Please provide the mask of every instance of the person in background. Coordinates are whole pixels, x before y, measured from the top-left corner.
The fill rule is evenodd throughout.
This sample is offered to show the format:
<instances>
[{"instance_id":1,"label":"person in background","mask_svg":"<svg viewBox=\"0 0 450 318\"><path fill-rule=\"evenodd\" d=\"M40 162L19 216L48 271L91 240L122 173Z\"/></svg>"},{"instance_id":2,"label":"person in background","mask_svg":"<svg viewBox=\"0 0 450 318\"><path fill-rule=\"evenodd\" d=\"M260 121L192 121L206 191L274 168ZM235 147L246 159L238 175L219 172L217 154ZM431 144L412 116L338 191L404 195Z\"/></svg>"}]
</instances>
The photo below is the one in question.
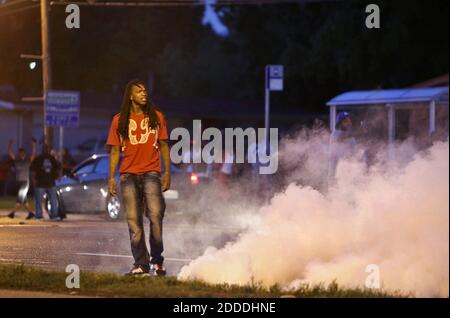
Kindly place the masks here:
<instances>
[{"instance_id":1,"label":"person in background","mask_svg":"<svg viewBox=\"0 0 450 318\"><path fill-rule=\"evenodd\" d=\"M15 170L16 181L18 185L18 189L16 203L14 208L8 215L9 218L15 218L15 212L23 205L28 213L26 220L31 219L35 216L27 200L27 197L30 185L30 176L29 174L31 162L35 159L36 145L36 141L33 137L32 142L32 151L31 156L28 156L24 148L19 148L17 156L14 153L12 148L13 142L11 139L8 146L8 152L9 156L13 162Z\"/></svg>"},{"instance_id":2,"label":"person in background","mask_svg":"<svg viewBox=\"0 0 450 318\"><path fill-rule=\"evenodd\" d=\"M50 152L50 154L55 160L60 161L60 154L55 149L51 149Z\"/></svg>"},{"instance_id":3,"label":"person in background","mask_svg":"<svg viewBox=\"0 0 450 318\"><path fill-rule=\"evenodd\" d=\"M221 199L225 201L229 201L231 197L231 191L232 181L234 169L234 154L226 150L224 147L223 152L223 160L220 169L218 173L218 179L220 194Z\"/></svg>"},{"instance_id":4,"label":"person in background","mask_svg":"<svg viewBox=\"0 0 450 318\"><path fill-rule=\"evenodd\" d=\"M202 155L201 148L197 149L195 148L196 142L197 141L193 140L191 141L190 150L183 153L183 161L185 169L186 172L190 174L194 172L194 162L201 162L202 158L201 160Z\"/></svg>"},{"instance_id":5,"label":"person in background","mask_svg":"<svg viewBox=\"0 0 450 318\"><path fill-rule=\"evenodd\" d=\"M353 125L349 112L340 112L336 117L336 127L330 136L329 159L328 179L332 183L334 182L337 166L340 159L354 152L356 145L356 141L352 134L352 129Z\"/></svg>"},{"instance_id":6,"label":"person in background","mask_svg":"<svg viewBox=\"0 0 450 318\"><path fill-rule=\"evenodd\" d=\"M10 160L9 156L5 157L7 158L3 157L0 160L0 196L6 196L7 183L10 166Z\"/></svg>"},{"instance_id":7,"label":"person in background","mask_svg":"<svg viewBox=\"0 0 450 318\"><path fill-rule=\"evenodd\" d=\"M71 171L74 166L75 166L75 162L68 149L66 148L63 149L62 158L62 171L63 175L68 175Z\"/></svg>"},{"instance_id":8,"label":"person in background","mask_svg":"<svg viewBox=\"0 0 450 318\"><path fill-rule=\"evenodd\" d=\"M35 192L36 220L42 220L43 218L42 206L41 205L44 194L47 193L50 200L51 208L49 212L49 216L51 220L61 220L58 214L58 203L55 182L59 177L61 166L59 162L50 154L50 149L45 143L42 147L42 153L33 160L31 164L32 180L34 186Z\"/></svg>"}]
</instances>

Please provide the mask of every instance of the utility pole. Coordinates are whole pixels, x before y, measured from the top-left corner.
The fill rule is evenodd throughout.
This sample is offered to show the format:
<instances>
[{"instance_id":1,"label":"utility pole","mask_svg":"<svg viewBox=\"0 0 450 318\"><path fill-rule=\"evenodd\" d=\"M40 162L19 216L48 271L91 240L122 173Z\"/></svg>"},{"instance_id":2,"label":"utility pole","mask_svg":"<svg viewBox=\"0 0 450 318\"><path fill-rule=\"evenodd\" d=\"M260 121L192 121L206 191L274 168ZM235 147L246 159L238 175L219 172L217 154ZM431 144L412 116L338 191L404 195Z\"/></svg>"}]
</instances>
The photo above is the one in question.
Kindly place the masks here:
<instances>
[{"instance_id":1,"label":"utility pole","mask_svg":"<svg viewBox=\"0 0 450 318\"><path fill-rule=\"evenodd\" d=\"M51 64L49 30L49 0L41 0L41 33L42 55L43 96L43 117L44 137L44 141L51 149L53 145L53 128L46 125L46 110L47 94L52 85L51 74Z\"/></svg>"}]
</instances>

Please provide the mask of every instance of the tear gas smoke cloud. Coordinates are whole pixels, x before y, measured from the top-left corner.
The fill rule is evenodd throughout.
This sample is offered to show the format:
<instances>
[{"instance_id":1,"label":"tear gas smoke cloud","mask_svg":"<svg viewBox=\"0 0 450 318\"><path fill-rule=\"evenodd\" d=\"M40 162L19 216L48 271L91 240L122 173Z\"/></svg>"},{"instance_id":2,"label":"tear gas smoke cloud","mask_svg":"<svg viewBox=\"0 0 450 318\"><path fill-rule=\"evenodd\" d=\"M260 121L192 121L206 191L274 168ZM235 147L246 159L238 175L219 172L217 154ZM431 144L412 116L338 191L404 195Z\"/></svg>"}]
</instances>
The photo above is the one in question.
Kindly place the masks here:
<instances>
[{"instance_id":1,"label":"tear gas smoke cloud","mask_svg":"<svg viewBox=\"0 0 450 318\"><path fill-rule=\"evenodd\" d=\"M366 265L375 264L380 268L381 287L385 290L397 290L413 293L417 296L449 296L449 151L448 142L437 142L428 150L417 153L413 145L407 142L396 148L395 164L387 165L388 150L379 146L370 170L361 160L361 151L339 162L334 186L324 191L323 178L326 174L328 134L318 131L303 131L298 137L284 140L280 152L280 163L286 174L287 186L273 197L269 203L259 209L254 225L241 234L237 240L220 249L210 247L205 250L203 255L184 267L178 275L179 279L199 279L214 283L249 284L256 281L266 286L278 284L286 288L295 288L304 283L329 283L334 280L340 285L347 287L364 286L367 275Z\"/></svg>"}]
</instances>

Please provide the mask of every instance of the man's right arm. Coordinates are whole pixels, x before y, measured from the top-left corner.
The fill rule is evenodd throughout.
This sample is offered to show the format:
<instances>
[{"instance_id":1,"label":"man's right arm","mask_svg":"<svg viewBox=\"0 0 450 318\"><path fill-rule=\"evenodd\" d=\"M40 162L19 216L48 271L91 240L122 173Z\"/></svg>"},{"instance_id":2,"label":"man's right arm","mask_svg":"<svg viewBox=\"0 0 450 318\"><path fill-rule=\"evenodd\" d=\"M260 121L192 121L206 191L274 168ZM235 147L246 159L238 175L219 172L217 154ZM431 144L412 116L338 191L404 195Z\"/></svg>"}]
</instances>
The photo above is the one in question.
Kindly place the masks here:
<instances>
[{"instance_id":1,"label":"man's right arm","mask_svg":"<svg viewBox=\"0 0 450 318\"><path fill-rule=\"evenodd\" d=\"M11 159L14 160L15 160L15 156L12 148L13 141L11 140L10 140L8 146L8 153Z\"/></svg>"},{"instance_id":2,"label":"man's right arm","mask_svg":"<svg viewBox=\"0 0 450 318\"><path fill-rule=\"evenodd\" d=\"M111 147L110 156L109 175L108 180L108 187L109 193L113 196L117 195L116 194L116 185L114 176L115 176L116 169L120 159L120 146L113 146Z\"/></svg>"},{"instance_id":3,"label":"man's right arm","mask_svg":"<svg viewBox=\"0 0 450 318\"><path fill-rule=\"evenodd\" d=\"M34 138L32 138L32 151L30 159L30 161L33 161L36 156L36 139Z\"/></svg>"},{"instance_id":4,"label":"man's right arm","mask_svg":"<svg viewBox=\"0 0 450 318\"><path fill-rule=\"evenodd\" d=\"M30 167L31 177L30 181L34 188L36 187L36 165L37 167L36 159L34 159L31 163Z\"/></svg>"}]
</instances>

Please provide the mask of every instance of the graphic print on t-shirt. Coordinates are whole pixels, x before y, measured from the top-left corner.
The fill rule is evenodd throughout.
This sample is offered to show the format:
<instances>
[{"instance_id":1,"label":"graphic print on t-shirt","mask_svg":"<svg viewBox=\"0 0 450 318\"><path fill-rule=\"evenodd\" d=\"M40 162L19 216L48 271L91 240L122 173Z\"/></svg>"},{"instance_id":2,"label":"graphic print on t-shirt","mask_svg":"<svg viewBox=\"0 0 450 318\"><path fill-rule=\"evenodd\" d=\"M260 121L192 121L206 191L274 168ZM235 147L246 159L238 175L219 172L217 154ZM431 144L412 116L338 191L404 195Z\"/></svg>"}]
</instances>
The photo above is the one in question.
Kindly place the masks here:
<instances>
[{"instance_id":1,"label":"graphic print on t-shirt","mask_svg":"<svg viewBox=\"0 0 450 318\"><path fill-rule=\"evenodd\" d=\"M52 170L52 164L50 159L46 158L47 159L44 159L42 166L42 170L46 172L44 173L50 174Z\"/></svg>"},{"instance_id":2,"label":"graphic print on t-shirt","mask_svg":"<svg viewBox=\"0 0 450 318\"><path fill-rule=\"evenodd\" d=\"M129 138L130 142L132 145L143 144L147 143L148 139L150 133L155 134L157 130L153 129L149 129L148 122L149 121L148 117L145 117L145 118L141 120L140 125L141 132L139 140L138 138L138 134L137 130L138 126L135 120L134 120L130 118L129 121Z\"/></svg>"},{"instance_id":3,"label":"graphic print on t-shirt","mask_svg":"<svg viewBox=\"0 0 450 318\"><path fill-rule=\"evenodd\" d=\"M159 123L159 127L149 127L149 119L144 113L136 114L130 113L128 125L128 138L123 138L118 132L118 126L120 115L118 114L113 117L107 140L107 145L112 146L119 146L123 155L123 159L120 168L120 173L143 174L152 171L161 172L160 152L158 143L159 141L168 139L168 135L166 123L164 117L161 112L156 111Z\"/></svg>"}]
</instances>

